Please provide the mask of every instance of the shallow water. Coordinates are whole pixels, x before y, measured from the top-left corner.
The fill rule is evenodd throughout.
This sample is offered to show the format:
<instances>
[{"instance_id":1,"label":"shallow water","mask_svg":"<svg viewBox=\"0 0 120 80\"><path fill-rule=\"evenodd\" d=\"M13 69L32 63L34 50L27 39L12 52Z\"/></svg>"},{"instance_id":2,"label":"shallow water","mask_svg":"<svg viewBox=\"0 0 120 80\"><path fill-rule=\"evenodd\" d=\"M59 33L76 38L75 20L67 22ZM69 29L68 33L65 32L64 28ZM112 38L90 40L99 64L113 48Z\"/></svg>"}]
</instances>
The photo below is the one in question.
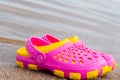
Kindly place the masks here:
<instances>
[{"instance_id":1,"label":"shallow water","mask_svg":"<svg viewBox=\"0 0 120 80\"><path fill-rule=\"evenodd\" d=\"M24 45L24 41L30 36L32 35L41 36L46 33L49 33L62 39L66 37L69 37L74 35L78 35L81 40L83 41L90 47L97 50L106 52L112 54L115 59L117 60L119 66L120 56L120 6L120 0L70 0L0 0L0 40L1 46L0 44L1 50L0 63L3 63L4 60L4 65L7 64L11 64L15 61L11 58L15 58L15 50L22 45ZM11 55L9 53L12 49L7 47L12 43L12 47L13 49ZM2 56L7 56L5 57L12 56L6 60Z\"/></svg>"}]
</instances>

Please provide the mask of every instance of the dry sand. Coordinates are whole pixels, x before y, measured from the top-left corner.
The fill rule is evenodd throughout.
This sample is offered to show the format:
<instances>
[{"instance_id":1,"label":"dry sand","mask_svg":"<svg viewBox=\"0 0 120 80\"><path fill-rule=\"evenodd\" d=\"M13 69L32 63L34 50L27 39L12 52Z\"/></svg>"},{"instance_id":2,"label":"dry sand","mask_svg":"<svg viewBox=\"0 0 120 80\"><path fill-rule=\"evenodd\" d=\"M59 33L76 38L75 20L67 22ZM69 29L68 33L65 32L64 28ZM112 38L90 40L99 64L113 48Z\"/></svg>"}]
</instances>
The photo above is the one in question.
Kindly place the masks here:
<instances>
[{"instance_id":1,"label":"dry sand","mask_svg":"<svg viewBox=\"0 0 120 80\"><path fill-rule=\"evenodd\" d=\"M65 1L59 0L39 0L41 1L35 0L0 0L0 80L64 80L63 78L59 78L53 75L47 71L33 71L20 68L16 66L15 61L15 56L17 48L24 46L25 42L25 41L28 37L32 35L41 36L46 33L49 33L61 39L72 36L73 35L78 35L80 39L86 43L90 48L101 51L109 53L115 58L118 63L118 66L116 70L110 73L96 79L94 80L120 80L120 27L120 4L119 6L120 1L118 0L109 0L109 2L104 0L63 0Z\"/></svg>"}]
</instances>

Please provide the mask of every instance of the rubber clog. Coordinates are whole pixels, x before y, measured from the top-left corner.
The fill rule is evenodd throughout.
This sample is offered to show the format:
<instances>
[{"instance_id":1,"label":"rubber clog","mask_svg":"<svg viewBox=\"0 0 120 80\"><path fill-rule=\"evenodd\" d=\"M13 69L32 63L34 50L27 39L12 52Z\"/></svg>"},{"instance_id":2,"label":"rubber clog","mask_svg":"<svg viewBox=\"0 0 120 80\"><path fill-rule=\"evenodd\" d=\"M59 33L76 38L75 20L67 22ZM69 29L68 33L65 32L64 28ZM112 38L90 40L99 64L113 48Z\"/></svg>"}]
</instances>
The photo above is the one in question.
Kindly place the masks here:
<instances>
[{"instance_id":1,"label":"rubber clog","mask_svg":"<svg viewBox=\"0 0 120 80\"><path fill-rule=\"evenodd\" d=\"M25 48L26 48L26 51L23 50L23 52L21 50L24 48L18 49L17 53L18 51L19 53L19 49L22 53L26 53L28 54L20 55L18 52L16 55L16 62L18 66L29 69L36 70L48 70L54 74L55 75L61 77L73 79L79 79L77 80L84 79L90 79L95 78L104 74L105 72L106 74L106 69L108 69L108 67L107 63L104 59L100 54L89 54L82 50L83 49L78 49L75 45L68 40L70 39L65 39L58 42L55 42L50 44L46 41L43 39L36 37L32 36L27 40Z\"/></svg>"}]
</instances>

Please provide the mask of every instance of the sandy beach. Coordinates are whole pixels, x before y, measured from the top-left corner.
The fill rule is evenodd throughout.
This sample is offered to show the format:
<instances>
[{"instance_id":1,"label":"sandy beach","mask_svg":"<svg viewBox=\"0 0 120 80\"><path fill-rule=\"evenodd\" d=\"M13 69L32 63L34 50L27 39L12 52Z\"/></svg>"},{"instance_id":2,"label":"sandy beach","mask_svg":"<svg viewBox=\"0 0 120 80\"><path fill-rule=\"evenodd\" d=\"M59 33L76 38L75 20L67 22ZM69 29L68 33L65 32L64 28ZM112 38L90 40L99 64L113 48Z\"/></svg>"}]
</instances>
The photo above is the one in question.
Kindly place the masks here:
<instances>
[{"instance_id":1,"label":"sandy beach","mask_svg":"<svg viewBox=\"0 0 120 80\"><path fill-rule=\"evenodd\" d=\"M15 61L16 50L21 47L25 46L25 41L27 40L29 36L33 36L32 35L41 37L42 36L46 33L47 33L51 34L61 39L75 35L79 36L80 40L81 40L87 45L91 48L95 50L105 52L110 54L114 57L118 64L117 69L101 77L99 77L94 80L119 80L120 78L120 4L119 6L120 1L118 0L109 0L109 2L106 0L62 0L30 0L0 0L0 80L68 80L66 79L57 77L51 74L50 72L46 71L34 71L20 68L16 66Z\"/></svg>"}]
</instances>

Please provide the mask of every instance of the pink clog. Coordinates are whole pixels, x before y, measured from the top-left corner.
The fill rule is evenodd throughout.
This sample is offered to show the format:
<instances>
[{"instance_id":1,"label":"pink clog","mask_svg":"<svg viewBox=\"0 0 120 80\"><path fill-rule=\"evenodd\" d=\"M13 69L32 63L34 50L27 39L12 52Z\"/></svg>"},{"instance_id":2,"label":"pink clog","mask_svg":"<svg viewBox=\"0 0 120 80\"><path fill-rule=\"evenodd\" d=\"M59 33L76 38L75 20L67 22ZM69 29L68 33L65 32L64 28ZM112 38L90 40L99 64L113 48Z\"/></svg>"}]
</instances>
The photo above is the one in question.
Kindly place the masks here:
<instances>
[{"instance_id":1,"label":"pink clog","mask_svg":"<svg viewBox=\"0 0 120 80\"><path fill-rule=\"evenodd\" d=\"M100 54L95 54L89 53L91 54L85 53L87 52L82 50L84 49L79 49L78 47L73 45L74 44L70 42L69 39L65 39L61 41L57 41L55 42L52 40L54 43L49 44L48 42L40 38L32 36L33 37L30 37L26 43L26 47L25 47L28 53L26 57L26 55L22 55L16 54L16 62L18 66L29 69L36 70L48 70L57 76L62 77L73 79L90 79L95 78L104 74L105 74L108 68L107 62L105 60ZM22 52L25 53L27 52Z\"/></svg>"}]
</instances>

